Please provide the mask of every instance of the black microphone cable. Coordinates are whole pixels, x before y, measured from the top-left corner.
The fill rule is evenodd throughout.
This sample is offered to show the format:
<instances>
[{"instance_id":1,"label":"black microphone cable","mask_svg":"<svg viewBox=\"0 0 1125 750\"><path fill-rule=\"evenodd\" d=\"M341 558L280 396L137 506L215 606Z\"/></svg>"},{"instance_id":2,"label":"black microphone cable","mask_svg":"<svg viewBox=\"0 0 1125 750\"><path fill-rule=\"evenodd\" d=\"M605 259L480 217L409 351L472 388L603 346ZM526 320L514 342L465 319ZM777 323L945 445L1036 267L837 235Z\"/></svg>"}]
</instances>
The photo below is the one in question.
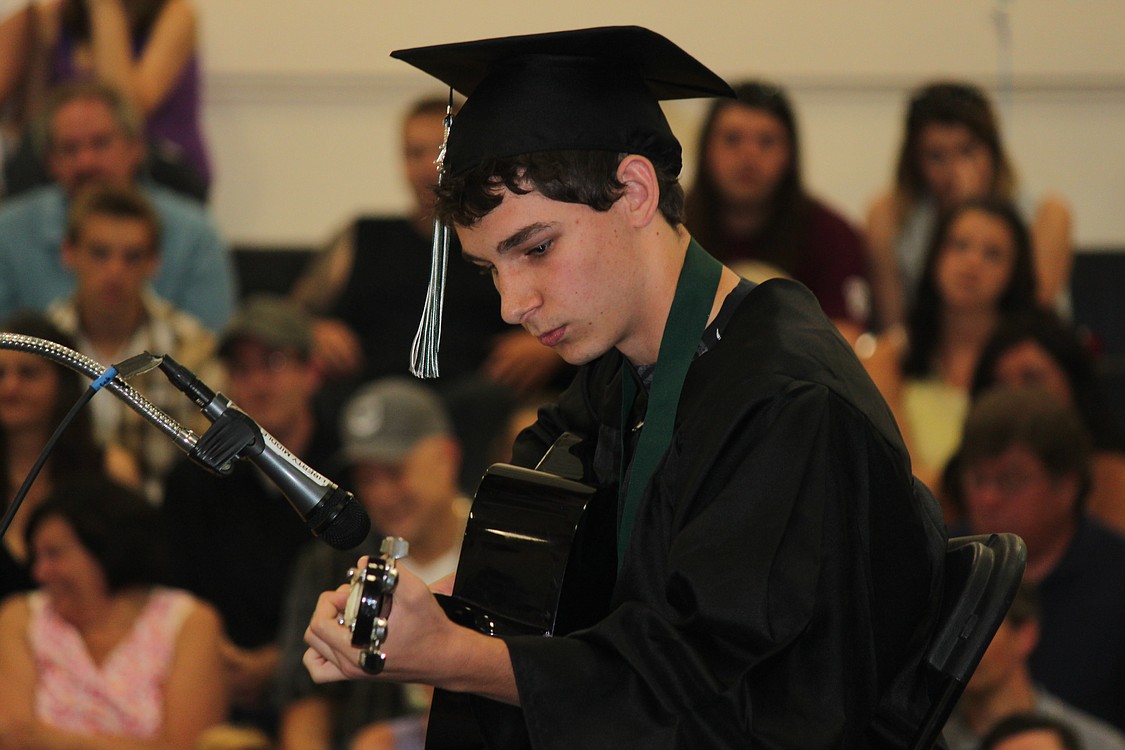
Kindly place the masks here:
<instances>
[{"instance_id":1,"label":"black microphone cable","mask_svg":"<svg viewBox=\"0 0 1125 750\"><path fill-rule=\"evenodd\" d=\"M158 366L161 359L146 352L109 367L97 378L92 382L66 414L49 438L14 497L0 524L0 539L4 536L34 482L38 476L58 441L77 415L101 389L120 375L124 380Z\"/></svg>"}]
</instances>

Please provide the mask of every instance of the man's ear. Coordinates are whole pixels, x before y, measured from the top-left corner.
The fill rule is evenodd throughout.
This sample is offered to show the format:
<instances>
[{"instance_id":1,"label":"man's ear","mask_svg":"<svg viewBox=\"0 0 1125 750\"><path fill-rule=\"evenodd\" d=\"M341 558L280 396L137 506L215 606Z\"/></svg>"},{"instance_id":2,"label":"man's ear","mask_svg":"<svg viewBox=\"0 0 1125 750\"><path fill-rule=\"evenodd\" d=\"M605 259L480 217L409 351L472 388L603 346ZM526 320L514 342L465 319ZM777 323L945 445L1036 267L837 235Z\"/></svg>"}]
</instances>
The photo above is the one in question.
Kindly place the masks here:
<instances>
[{"instance_id":1,"label":"man's ear","mask_svg":"<svg viewBox=\"0 0 1125 750\"><path fill-rule=\"evenodd\" d=\"M628 212L633 226L638 228L648 225L658 215L660 198L659 183L654 167L650 160L640 155L630 154L625 157L618 166L616 174L618 181L624 185L625 189L619 201L623 203L623 208Z\"/></svg>"}]
</instances>

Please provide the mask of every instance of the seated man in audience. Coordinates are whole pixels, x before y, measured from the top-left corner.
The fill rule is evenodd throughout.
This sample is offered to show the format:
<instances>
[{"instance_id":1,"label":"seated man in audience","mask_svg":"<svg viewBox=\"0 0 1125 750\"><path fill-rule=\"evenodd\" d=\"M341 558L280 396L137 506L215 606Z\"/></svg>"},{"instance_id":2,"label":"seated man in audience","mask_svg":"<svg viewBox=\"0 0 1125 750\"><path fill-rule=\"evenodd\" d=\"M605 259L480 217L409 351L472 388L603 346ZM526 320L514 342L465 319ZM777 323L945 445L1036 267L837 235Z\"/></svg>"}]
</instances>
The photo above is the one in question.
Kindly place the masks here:
<instances>
[{"instance_id":1,"label":"seated man in audience","mask_svg":"<svg viewBox=\"0 0 1125 750\"><path fill-rule=\"evenodd\" d=\"M107 366L145 351L170 355L209 382L214 382L216 337L193 316L178 309L152 292L148 285L160 264L160 223L150 203L135 189L95 185L72 201L62 252L63 263L75 274L76 290L71 297L55 301L47 314L59 328L75 338L80 352ZM118 398L101 398L91 401L96 434L101 444L116 443L131 451L139 461L148 497L159 500L165 475L179 452L175 446ZM148 372L129 380L148 400L185 426L198 427L207 425L198 409L158 372Z\"/></svg>"},{"instance_id":2,"label":"seated man in audience","mask_svg":"<svg viewBox=\"0 0 1125 750\"><path fill-rule=\"evenodd\" d=\"M46 157L55 184L38 188L5 202L0 209L0 317L20 308L45 309L51 302L72 292L75 281L64 266L60 255L69 204L83 188L96 184L139 188L154 205L162 226L161 265L152 282L156 292L175 306L190 312L213 330L219 330L230 314L234 298L233 265L215 229L199 204L155 185L139 183L137 176L144 152L138 119L118 93L103 85L88 82L69 84L53 92L44 120Z\"/></svg>"},{"instance_id":3,"label":"seated man in audience","mask_svg":"<svg viewBox=\"0 0 1125 750\"><path fill-rule=\"evenodd\" d=\"M1089 440L1076 413L1041 390L1001 388L984 394L971 410L965 424L959 456L960 482L967 522L971 533L1014 532L1024 539L1029 549L1025 580L1038 586L1041 608L1039 643L1030 657L1031 677L1048 691L1076 707L1123 730L1125 726L1125 606L1121 583L1125 578L1125 540L1084 513L1084 496L1090 477Z\"/></svg>"},{"instance_id":4,"label":"seated man in audience","mask_svg":"<svg viewBox=\"0 0 1125 750\"><path fill-rule=\"evenodd\" d=\"M1062 701L1034 683L1027 663L1038 641L1039 632L1037 595L1032 585L1024 584L1018 592L1006 616L970 680L956 709L947 723L943 733L950 750L975 750L984 735L1005 718L1025 712L1056 718L1072 728L1086 750L1125 750L1125 738L1113 728Z\"/></svg>"},{"instance_id":5,"label":"seated man in audience","mask_svg":"<svg viewBox=\"0 0 1125 750\"><path fill-rule=\"evenodd\" d=\"M286 586L300 546L310 538L305 525L277 488L255 466L240 460L228 476L214 476L185 458L172 469L166 482L164 508L177 583L214 604L225 620L228 675L233 682L234 721L245 721L271 732L275 720L267 700L279 653L276 643ZM335 425L317 416L312 399L320 380L310 360L311 332L309 321L300 311L281 298L254 297L244 303L220 339L219 355L230 388L225 393L279 442L313 468L324 473L338 449Z\"/></svg>"},{"instance_id":6,"label":"seated man in audience","mask_svg":"<svg viewBox=\"0 0 1125 750\"><path fill-rule=\"evenodd\" d=\"M362 216L352 222L314 262L294 287L292 297L316 316L314 358L328 377L325 399L338 407L358 384L390 375L405 375L429 279L434 211L435 158L441 149L448 98L417 100L404 119L402 149L404 169L414 202L409 217ZM432 383L444 396L465 451L461 484L471 491L487 463L487 447L502 430L506 416L514 404L513 395L535 391L556 376L565 367L559 356L520 328L505 324L499 316L499 299L491 279L461 259L456 237L449 250L441 348L441 379Z\"/></svg>"},{"instance_id":7,"label":"seated man in audience","mask_svg":"<svg viewBox=\"0 0 1125 750\"><path fill-rule=\"evenodd\" d=\"M282 640L282 656L278 695L281 717L279 737L283 750L342 747L363 736L369 742L379 737L403 741L408 736L421 737L422 713L429 696L425 688L359 681L315 686L301 661L306 648L302 637L320 592L339 584L358 556L376 551L382 534L402 537L409 542L409 554L401 563L430 584L455 571L470 502L458 493L457 481L460 450L443 405L431 389L406 379L387 378L361 388L346 406L341 417L342 454L351 472L351 485L374 523L370 537L354 550L338 551L319 543L310 543L300 556L288 594Z\"/></svg>"}]
</instances>

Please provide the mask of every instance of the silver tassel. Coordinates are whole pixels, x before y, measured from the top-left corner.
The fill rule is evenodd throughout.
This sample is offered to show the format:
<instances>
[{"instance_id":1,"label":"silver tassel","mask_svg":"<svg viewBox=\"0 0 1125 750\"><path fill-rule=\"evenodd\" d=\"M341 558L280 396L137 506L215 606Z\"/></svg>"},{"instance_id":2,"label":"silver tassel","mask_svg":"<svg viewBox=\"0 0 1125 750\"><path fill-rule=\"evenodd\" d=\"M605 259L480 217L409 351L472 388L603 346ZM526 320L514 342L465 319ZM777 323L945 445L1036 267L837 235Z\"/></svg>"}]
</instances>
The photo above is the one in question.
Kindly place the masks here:
<instances>
[{"instance_id":1,"label":"silver tassel","mask_svg":"<svg viewBox=\"0 0 1125 750\"><path fill-rule=\"evenodd\" d=\"M418 378L435 378L439 376L438 351L440 346L444 295L451 228L435 216L434 223L430 277L421 321L411 348L410 372ZM450 91L450 101L444 121L444 134L443 143L436 160L438 174L437 181L440 186L444 173L444 162L449 133L452 122L452 90Z\"/></svg>"}]
</instances>

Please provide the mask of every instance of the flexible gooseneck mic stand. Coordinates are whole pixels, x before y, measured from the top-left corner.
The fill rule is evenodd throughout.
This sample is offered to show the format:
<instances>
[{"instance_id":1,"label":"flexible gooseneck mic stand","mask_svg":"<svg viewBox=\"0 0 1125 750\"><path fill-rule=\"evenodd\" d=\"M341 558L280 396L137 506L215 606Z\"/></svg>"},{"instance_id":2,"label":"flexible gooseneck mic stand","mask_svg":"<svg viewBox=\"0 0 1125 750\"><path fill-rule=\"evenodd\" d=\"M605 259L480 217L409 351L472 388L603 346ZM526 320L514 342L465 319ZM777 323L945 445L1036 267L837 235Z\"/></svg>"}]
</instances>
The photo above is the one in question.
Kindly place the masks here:
<instances>
[{"instance_id":1,"label":"flexible gooseneck mic stand","mask_svg":"<svg viewBox=\"0 0 1125 750\"><path fill-rule=\"evenodd\" d=\"M0 538L6 532L29 489L45 463L55 444L74 418L96 393L103 388L110 390L161 431L186 453L190 452L198 442L199 437L152 404L125 381L160 364L161 358L145 352L107 369L89 357L54 342L25 335L0 332L0 349L10 349L40 356L91 378L91 385L71 408L49 439L0 521Z\"/></svg>"},{"instance_id":2,"label":"flexible gooseneck mic stand","mask_svg":"<svg viewBox=\"0 0 1125 750\"><path fill-rule=\"evenodd\" d=\"M90 358L57 343L25 335L0 332L0 349L11 349L40 356L90 377L93 382L50 438L0 524L1 538L55 443L74 417L100 389L108 389L163 433L196 463L217 474L229 474L235 460L244 459L254 464L279 487L312 534L338 549L348 549L357 545L367 536L370 526L367 515L351 494L303 463L224 396L212 391L189 371L167 356L144 352L106 369ZM213 425L201 436L184 427L148 401L128 383L128 379L159 367L175 386L199 405Z\"/></svg>"}]
</instances>

